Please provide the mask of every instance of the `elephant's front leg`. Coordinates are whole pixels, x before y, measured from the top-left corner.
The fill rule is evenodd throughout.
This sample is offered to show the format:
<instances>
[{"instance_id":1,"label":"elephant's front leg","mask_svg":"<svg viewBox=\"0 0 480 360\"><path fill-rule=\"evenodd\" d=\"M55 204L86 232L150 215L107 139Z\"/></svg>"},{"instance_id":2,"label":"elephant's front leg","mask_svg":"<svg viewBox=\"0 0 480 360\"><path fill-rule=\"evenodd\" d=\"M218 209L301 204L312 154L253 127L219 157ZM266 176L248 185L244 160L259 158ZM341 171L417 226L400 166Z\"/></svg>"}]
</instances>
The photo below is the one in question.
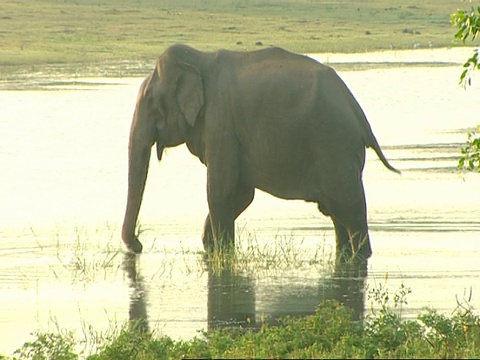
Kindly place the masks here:
<instances>
[{"instance_id":1,"label":"elephant's front leg","mask_svg":"<svg viewBox=\"0 0 480 360\"><path fill-rule=\"evenodd\" d=\"M225 248L234 244L235 231L234 230L234 220L229 219L224 216L222 220L214 220L220 217L213 215L211 211L207 216L204 226L204 231L202 237L202 241L206 252L210 252L216 249ZM212 224L217 224L213 227Z\"/></svg>"},{"instance_id":2,"label":"elephant's front leg","mask_svg":"<svg viewBox=\"0 0 480 360\"><path fill-rule=\"evenodd\" d=\"M234 228L234 213L233 202L230 198L220 199L211 199L209 196L209 213L211 232L212 232L213 244L214 249L225 248L234 244L235 229Z\"/></svg>"},{"instance_id":3,"label":"elephant's front leg","mask_svg":"<svg viewBox=\"0 0 480 360\"><path fill-rule=\"evenodd\" d=\"M202 236L202 240L204 248L205 251L208 252L212 250L213 250L214 246L213 235L212 228L210 220L210 213L209 213L206 218L204 225L204 228Z\"/></svg>"},{"instance_id":4,"label":"elephant's front leg","mask_svg":"<svg viewBox=\"0 0 480 360\"><path fill-rule=\"evenodd\" d=\"M220 220L215 220L222 218L217 216L211 211L206 218L204 228L202 239L205 251L210 251L216 248L215 246L229 245L234 245L234 221L250 204L253 200L254 196L254 188L251 186L239 184L235 189L231 197L231 203L233 206L233 216L231 232L225 231ZM225 237L225 234L231 234L230 237ZM216 226L211 225L216 223L214 222L217 221ZM210 207L210 200L209 205Z\"/></svg>"}]
</instances>

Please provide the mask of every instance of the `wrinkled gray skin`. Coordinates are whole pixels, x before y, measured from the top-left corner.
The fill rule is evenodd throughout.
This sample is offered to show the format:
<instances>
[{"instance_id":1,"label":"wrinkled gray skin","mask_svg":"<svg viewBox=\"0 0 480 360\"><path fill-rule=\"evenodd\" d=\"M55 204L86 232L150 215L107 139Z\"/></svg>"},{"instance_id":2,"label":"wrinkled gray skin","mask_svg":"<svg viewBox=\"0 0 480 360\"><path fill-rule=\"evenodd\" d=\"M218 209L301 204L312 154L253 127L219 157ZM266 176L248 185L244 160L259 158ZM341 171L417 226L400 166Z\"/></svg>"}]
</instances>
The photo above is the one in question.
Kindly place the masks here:
<instances>
[{"instance_id":1,"label":"wrinkled gray skin","mask_svg":"<svg viewBox=\"0 0 480 360\"><path fill-rule=\"evenodd\" d=\"M211 53L201 52L183 45L175 45L168 48L161 56L155 68L140 87L130 133L129 154L128 198L122 233L123 241L130 250L137 253L142 252L142 245L134 233L145 186L152 147L155 143L159 161L164 148L186 143L189 149L207 168L207 193L209 213L206 219L202 241L207 252L217 245L232 244L235 236L234 221L252 202L256 187L282 199L299 199L317 203L320 211L332 219L335 229L338 254L359 255L366 260L372 253L368 233L366 206L362 177L366 147L372 147L385 166L392 171L396 171L386 160L362 110L350 91L334 70L307 57L291 53L279 48L271 48L250 52L234 52L223 50Z\"/></svg>"}]
</instances>

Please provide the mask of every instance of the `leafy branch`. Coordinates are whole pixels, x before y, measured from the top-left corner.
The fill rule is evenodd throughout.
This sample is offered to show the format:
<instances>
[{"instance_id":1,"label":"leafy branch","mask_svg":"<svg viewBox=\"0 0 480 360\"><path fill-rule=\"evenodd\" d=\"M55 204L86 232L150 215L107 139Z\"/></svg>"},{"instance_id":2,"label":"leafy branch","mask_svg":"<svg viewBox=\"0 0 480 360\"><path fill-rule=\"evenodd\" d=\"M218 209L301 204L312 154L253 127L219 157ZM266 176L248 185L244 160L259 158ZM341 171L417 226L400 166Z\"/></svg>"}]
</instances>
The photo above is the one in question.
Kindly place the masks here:
<instances>
[{"instance_id":1,"label":"leafy branch","mask_svg":"<svg viewBox=\"0 0 480 360\"><path fill-rule=\"evenodd\" d=\"M472 6L470 10L459 10L455 13L451 14L451 25L459 29L454 36L465 44L467 40L475 41L480 36L480 5L476 8ZM473 55L463 64L464 70L460 77L460 83L465 87L467 85L471 86L471 81L472 73L475 69L480 70L479 47L473 51Z\"/></svg>"},{"instance_id":2,"label":"leafy branch","mask_svg":"<svg viewBox=\"0 0 480 360\"><path fill-rule=\"evenodd\" d=\"M458 9L456 13L451 14L451 24L458 29L454 37L461 40L464 45L467 40L475 41L480 36L480 6L475 7L471 6L470 10L462 10ZM460 169L473 171L474 170L480 171L480 134L474 131L468 133L468 139L465 145L462 149L462 158L459 160L458 167ZM472 76L475 69L480 70L480 58L479 56L480 48L477 48L473 51L473 55L463 64L464 69L460 76L460 83L464 88L471 85Z\"/></svg>"},{"instance_id":3,"label":"leafy branch","mask_svg":"<svg viewBox=\"0 0 480 360\"><path fill-rule=\"evenodd\" d=\"M480 171L480 136L475 132L469 132L468 135L468 139L465 145L461 150L462 156L459 161L458 166L459 169L474 171L475 170Z\"/></svg>"}]
</instances>

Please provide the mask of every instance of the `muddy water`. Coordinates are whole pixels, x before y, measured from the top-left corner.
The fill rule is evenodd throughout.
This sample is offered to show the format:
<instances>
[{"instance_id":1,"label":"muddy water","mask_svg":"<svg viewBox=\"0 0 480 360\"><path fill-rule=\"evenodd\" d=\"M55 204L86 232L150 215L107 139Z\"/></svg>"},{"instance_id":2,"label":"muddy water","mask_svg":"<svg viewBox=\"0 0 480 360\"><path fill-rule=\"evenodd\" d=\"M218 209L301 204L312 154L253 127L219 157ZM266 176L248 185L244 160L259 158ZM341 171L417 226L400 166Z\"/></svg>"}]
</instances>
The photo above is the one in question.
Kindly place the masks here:
<instances>
[{"instance_id":1,"label":"muddy water","mask_svg":"<svg viewBox=\"0 0 480 360\"><path fill-rule=\"evenodd\" d=\"M261 252L244 271L211 274L202 263L200 234L207 211L205 191L205 168L182 147L169 150L160 164L153 159L141 215L145 253L135 259L123 254L119 234L126 198L126 150L128 133L137 90L142 79L56 79L55 83L44 83L35 90L0 91L0 305L0 353L10 353L27 341L35 330L56 331L57 327L74 330L87 350L94 345L92 331L108 333L129 319L147 318L146 326L176 338L190 338L202 329L239 322L246 326L275 319L280 315L309 313L324 299L338 299L352 307L358 316L370 314L369 289L385 285L392 293L403 284L412 289L402 310L405 317L414 317L423 307L433 307L448 314L456 307L456 301L473 293L472 304L480 306L480 178L475 174L460 174L455 169L460 145L466 138L465 131L479 124L478 105L480 90L478 83L467 91L456 86L461 67L452 63L464 61L469 51L429 50L412 52L392 52L363 55L320 55L318 59L352 65L337 65L341 75L361 103L379 140L392 164L402 171L402 177L387 171L369 150L364 174L374 255L368 264L367 275L337 272L329 265L335 238L331 222L319 214L314 205L298 201L283 201L257 191L255 201L238 220L239 243L245 248L252 245ZM358 61L371 63L365 70L348 71L359 66Z\"/></svg>"}]
</instances>

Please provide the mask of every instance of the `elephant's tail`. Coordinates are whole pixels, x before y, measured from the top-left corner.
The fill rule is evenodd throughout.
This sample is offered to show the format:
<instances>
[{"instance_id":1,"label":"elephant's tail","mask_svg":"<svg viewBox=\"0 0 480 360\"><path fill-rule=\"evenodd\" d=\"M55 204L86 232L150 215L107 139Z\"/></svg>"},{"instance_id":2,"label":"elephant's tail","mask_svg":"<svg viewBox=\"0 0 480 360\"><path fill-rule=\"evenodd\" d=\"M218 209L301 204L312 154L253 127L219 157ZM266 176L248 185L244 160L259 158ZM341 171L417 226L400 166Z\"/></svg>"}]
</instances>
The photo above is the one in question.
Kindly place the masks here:
<instances>
[{"instance_id":1,"label":"elephant's tail","mask_svg":"<svg viewBox=\"0 0 480 360\"><path fill-rule=\"evenodd\" d=\"M378 157L386 168L398 174L401 174L401 172L392 166L388 161L383 153L379 144L374 134L363 110L355 98L352 93L341 79L340 79L352 100L352 109L357 116L357 120L365 143L365 146L373 149L376 153Z\"/></svg>"},{"instance_id":2,"label":"elephant's tail","mask_svg":"<svg viewBox=\"0 0 480 360\"><path fill-rule=\"evenodd\" d=\"M366 146L372 148L386 168L398 174L401 174L401 172L392 166L388 161L382 151L380 146L373 133L370 132L369 141L366 141Z\"/></svg>"},{"instance_id":3,"label":"elephant's tail","mask_svg":"<svg viewBox=\"0 0 480 360\"><path fill-rule=\"evenodd\" d=\"M383 153L379 144L374 134L363 110L358 103L353 95L350 91L345 85L346 88L352 98L354 103L353 110L357 116L366 147L371 148L375 151L378 157L386 168L398 174L401 174L401 172L392 166L388 161Z\"/></svg>"}]
</instances>

